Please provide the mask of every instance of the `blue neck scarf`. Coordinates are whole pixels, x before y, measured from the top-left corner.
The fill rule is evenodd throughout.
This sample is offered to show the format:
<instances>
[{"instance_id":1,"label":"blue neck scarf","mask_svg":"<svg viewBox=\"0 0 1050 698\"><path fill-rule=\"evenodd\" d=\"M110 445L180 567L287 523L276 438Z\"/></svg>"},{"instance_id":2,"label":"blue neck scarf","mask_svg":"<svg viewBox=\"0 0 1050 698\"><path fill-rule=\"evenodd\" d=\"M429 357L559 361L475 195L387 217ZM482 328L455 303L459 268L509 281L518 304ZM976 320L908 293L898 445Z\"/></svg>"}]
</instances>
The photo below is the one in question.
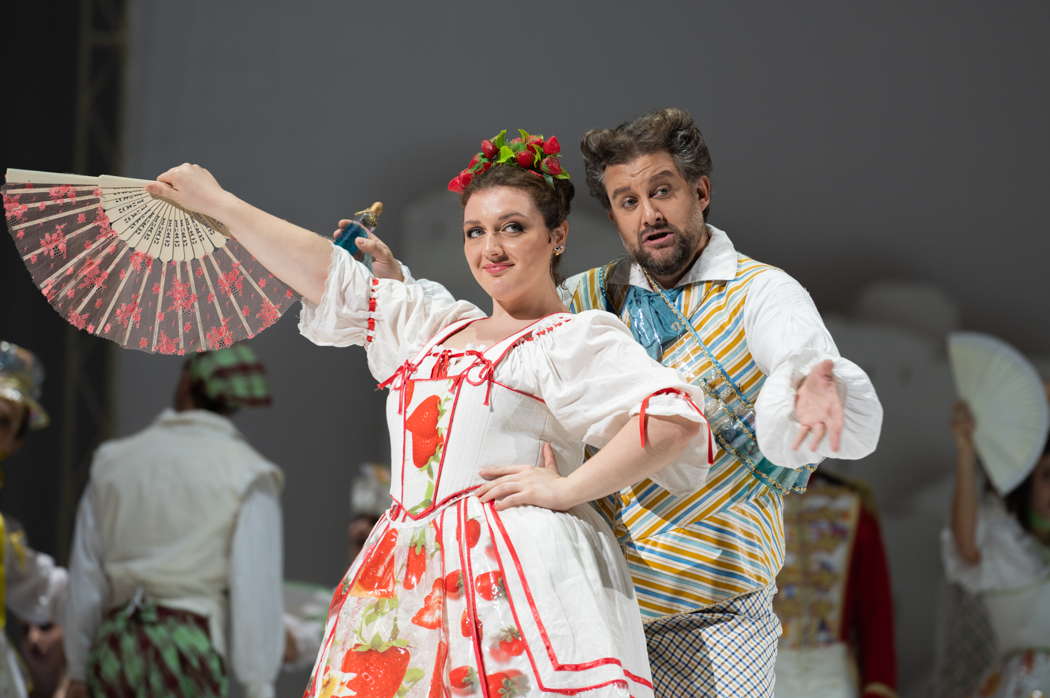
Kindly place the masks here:
<instances>
[{"instance_id":1,"label":"blue neck scarf","mask_svg":"<svg viewBox=\"0 0 1050 698\"><path fill-rule=\"evenodd\" d=\"M660 292L647 290L636 286L630 286L625 297L623 308L627 313L631 330L637 342L642 345L650 356L657 361L661 360L664 349L686 331L679 317L660 296ZM683 287L662 291L669 301L677 306L680 305Z\"/></svg>"}]
</instances>

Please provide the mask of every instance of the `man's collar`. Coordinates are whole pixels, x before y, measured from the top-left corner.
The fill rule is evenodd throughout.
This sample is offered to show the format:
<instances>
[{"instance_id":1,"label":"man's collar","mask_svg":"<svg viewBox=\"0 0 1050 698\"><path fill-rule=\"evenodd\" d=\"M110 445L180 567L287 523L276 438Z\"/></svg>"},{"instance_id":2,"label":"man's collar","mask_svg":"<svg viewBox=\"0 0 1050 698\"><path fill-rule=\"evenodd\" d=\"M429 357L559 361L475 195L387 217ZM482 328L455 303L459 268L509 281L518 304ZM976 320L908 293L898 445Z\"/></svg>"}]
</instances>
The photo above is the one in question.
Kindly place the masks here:
<instances>
[{"instance_id":1,"label":"man's collar","mask_svg":"<svg viewBox=\"0 0 1050 698\"><path fill-rule=\"evenodd\" d=\"M726 233L712 225L708 224L709 240L698 259L676 284L677 287L708 281L727 281L735 278L738 264L738 255L731 241ZM650 291L650 285L638 262L631 262L629 280L630 284Z\"/></svg>"},{"instance_id":2,"label":"man's collar","mask_svg":"<svg viewBox=\"0 0 1050 698\"><path fill-rule=\"evenodd\" d=\"M170 408L165 408L155 420L156 424L165 426L184 425L202 426L232 435L239 435L237 428L228 418L207 410L196 409L181 411L176 411Z\"/></svg>"}]
</instances>

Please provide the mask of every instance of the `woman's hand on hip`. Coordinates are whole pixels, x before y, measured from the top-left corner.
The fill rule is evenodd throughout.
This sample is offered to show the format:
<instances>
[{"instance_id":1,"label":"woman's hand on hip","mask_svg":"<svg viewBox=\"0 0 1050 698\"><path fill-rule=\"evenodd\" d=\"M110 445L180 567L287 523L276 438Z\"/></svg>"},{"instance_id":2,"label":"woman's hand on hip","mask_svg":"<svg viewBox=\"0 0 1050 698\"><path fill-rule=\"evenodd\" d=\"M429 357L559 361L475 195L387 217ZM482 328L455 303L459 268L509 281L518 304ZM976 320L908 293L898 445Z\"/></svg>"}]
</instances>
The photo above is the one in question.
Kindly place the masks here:
<instances>
[{"instance_id":1,"label":"woman's hand on hip","mask_svg":"<svg viewBox=\"0 0 1050 698\"><path fill-rule=\"evenodd\" d=\"M564 511L579 503L573 496L571 485L568 480L559 474L553 450L548 443L544 443L541 450L542 462L540 466L519 465L486 467L481 469L480 475L488 481L473 492L483 503L493 501L496 509L501 510L516 506L531 505L558 511Z\"/></svg>"}]
</instances>

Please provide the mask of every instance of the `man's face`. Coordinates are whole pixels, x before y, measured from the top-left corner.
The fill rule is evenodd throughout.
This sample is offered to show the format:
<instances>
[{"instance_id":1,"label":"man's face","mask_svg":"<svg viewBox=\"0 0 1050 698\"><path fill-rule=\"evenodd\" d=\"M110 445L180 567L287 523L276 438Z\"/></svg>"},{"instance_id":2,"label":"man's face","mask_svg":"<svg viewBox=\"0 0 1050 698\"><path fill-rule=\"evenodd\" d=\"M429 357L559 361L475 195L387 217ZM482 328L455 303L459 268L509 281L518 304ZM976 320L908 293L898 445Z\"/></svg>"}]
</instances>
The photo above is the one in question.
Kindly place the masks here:
<instances>
[{"instance_id":1,"label":"man's face","mask_svg":"<svg viewBox=\"0 0 1050 698\"><path fill-rule=\"evenodd\" d=\"M64 673L66 662L63 646L63 630L61 626L49 624L44 626L29 625L20 647L32 681L34 690L33 695L51 695L56 691Z\"/></svg>"},{"instance_id":2,"label":"man's face","mask_svg":"<svg viewBox=\"0 0 1050 698\"><path fill-rule=\"evenodd\" d=\"M626 250L643 268L664 285L673 285L689 268L706 243L708 237L702 213L710 201L710 183L706 175L693 184L683 178L670 154L665 151L640 156L626 163L608 166L604 172L604 185L611 204L610 217L615 224Z\"/></svg>"},{"instance_id":3,"label":"man's face","mask_svg":"<svg viewBox=\"0 0 1050 698\"><path fill-rule=\"evenodd\" d=\"M0 461L14 453L21 445L21 440L18 436L23 420L28 418L26 408L22 405L6 399L0 398Z\"/></svg>"}]
</instances>

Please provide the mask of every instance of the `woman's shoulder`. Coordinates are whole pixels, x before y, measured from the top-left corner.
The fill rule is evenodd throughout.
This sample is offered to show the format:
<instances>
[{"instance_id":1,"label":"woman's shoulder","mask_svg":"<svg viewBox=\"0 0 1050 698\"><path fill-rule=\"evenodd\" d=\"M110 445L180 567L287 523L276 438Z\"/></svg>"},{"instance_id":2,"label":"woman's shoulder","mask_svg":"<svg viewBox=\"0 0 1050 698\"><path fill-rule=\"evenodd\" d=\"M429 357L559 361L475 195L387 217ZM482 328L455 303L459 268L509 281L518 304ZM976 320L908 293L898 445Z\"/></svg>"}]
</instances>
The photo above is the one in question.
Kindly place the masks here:
<instances>
[{"instance_id":1,"label":"woman's shoulder","mask_svg":"<svg viewBox=\"0 0 1050 698\"><path fill-rule=\"evenodd\" d=\"M562 328L562 332L584 332L588 331L603 332L608 331L624 333L630 337L630 331L617 316L604 310L596 309L590 309L574 313L568 311L555 313L546 317L534 326L533 333L541 331L552 331L556 328Z\"/></svg>"},{"instance_id":2,"label":"woman's shoulder","mask_svg":"<svg viewBox=\"0 0 1050 698\"><path fill-rule=\"evenodd\" d=\"M572 359L573 364L588 357L594 358L606 348L633 344L634 340L628 328L613 314L600 310L588 310L577 313L561 312L550 315L537 322L515 343L530 345L534 350L546 355L549 360L560 362Z\"/></svg>"},{"instance_id":3,"label":"woman's shoulder","mask_svg":"<svg viewBox=\"0 0 1050 698\"><path fill-rule=\"evenodd\" d=\"M538 340L540 345L546 348L561 347L567 349L581 349L610 342L634 341L630 331L617 316L602 310L587 310L576 313L568 312L560 312L549 315L534 324L521 338L525 341Z\"/></svg>"}]
</instances>

